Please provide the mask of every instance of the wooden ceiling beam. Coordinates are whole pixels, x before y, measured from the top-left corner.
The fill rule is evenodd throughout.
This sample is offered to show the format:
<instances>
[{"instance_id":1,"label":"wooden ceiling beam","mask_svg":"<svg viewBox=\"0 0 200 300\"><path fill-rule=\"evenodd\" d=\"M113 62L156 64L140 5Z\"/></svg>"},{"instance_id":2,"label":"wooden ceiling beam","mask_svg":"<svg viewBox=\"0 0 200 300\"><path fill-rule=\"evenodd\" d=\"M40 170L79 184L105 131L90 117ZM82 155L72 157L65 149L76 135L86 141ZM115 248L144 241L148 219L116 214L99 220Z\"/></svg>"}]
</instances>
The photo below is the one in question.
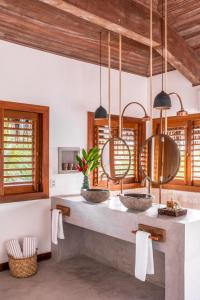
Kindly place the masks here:
<instances>
[{"instance_id":1,"label":"wooden ceiling beam","mask_svg":"<svg viewBox=\"0 0 200 300\"><path fill-rule=\"evenodd\" d=\"M42 2L68 13L114 32L119 33L142 44L149 46L150 45L149 34L149 9L131 0L98 0L94 1L82 0L39 0ZM188 46L181 36L176 33L173 29L168 28L168 59L171 65L181 72L181 73L195 85L200 84L200 61L193 50ZM161 46L161 25L162 19L155 11L153 14L153 46L158 53L162 55Z\"/></svg>"},{"instance_id":2,"label":"wooden ceiling beam","mask_svg":"<svg viewBox=\"0 0 200 300\"><path fill-rule=\"evenodd\" d=\"M61 30L57 27L31 18L8 10L0 6L0 39L16 43L52 53L96 64L99 64L99 33L89 38L77 32L73 35L71 27L68 31L67 28ZM144 76L146 71L145 61L143 56L139 55L139 48L135 52L133 47L138 48L134 45L129 45L127 41L124 41L123 46L123 58L122 68L124 71L133 73L133 65L134 67L134 73L140 75ZM117 69L119 65L118 58L118 37L112 38L112 61L111 59L112 68ZM107 33L103 34L104 40L102 44L102 65L107 66Z\"/></svg>"},{"instance_id":3,"label":"wooden ceiling beam","mask_svg":"<svg viewBox=\"0 0 200 300\"><path fill-rule=\"evenodd\" d=\"M42 2L68 13L114 32L119 33L142 44L149 46L149 11L146 7L134 2L131 0L111 0L98 0L94 1L82 0L39 0ZM157 17L154 21L154 38L153 45L157 47L160 43L160 21Z\"/></svg>"}]
</instances>

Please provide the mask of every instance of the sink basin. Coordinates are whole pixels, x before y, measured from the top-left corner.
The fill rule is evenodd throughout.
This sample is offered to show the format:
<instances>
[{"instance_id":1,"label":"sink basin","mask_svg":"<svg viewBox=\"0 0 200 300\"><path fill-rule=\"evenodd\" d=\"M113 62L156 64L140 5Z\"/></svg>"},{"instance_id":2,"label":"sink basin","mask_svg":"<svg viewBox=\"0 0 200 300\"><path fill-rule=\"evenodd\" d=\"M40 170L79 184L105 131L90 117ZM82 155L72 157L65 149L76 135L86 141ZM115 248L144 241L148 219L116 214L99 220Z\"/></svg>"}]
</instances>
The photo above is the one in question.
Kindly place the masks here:
<instances>
[{"instance_id":1,"label":"sink basin","mask_svg":"<svg viewBox=\"0 0 200 300\"><path fill-rule=\"evenodd\" d=\"M81 190L81 194L84 198L84 199L90 202L96 203L100 203L105 201L109 199L110 195L110 191L105 189L83 189Z\"/></svg>"},{"instance_id":2,"label":"sink basin","mask_svg":"<svg viewBox=\"0 0 200 300\"><path fill-rule=\"evenodd\" d=\"M124 206L130 210L133 210L144 211L151 207L152 206L153 196L147 194L131 193L129 194L123 194L119 195L120 200Z\"/></svg>"}]
</instances>

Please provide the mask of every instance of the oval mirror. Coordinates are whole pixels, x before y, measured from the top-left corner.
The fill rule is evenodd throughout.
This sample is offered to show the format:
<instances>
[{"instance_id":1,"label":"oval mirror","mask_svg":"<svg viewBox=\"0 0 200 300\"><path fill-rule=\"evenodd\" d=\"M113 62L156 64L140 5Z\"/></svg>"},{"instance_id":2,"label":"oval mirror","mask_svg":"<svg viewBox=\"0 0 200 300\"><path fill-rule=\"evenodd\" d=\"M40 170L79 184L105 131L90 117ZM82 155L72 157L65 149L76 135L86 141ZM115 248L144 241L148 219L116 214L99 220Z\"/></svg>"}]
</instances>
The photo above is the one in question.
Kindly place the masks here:
<instances>
[{"instance_id":1,"label":"oval mirror","mask_svg":"<svg viewBox=\"0 0 200 300\"><path fill-rule=\"evenodd\" d=\"M152 183L159 184L164 184L170 182L176 175L179 169L180 165L180 152L177 145L173 139L167 135L162 134L152 136L146 140L140 152L140 166L145 176L150 178Z\"/></svg>"},{"instance_id":2,"label":"oval mirror","mask_svg":"<svg viewBox=\"0 0 200 300\"><path fill-rule=\"evenodd\" d=\"M104 145L102 149L101 158L101 164L103 171L107 177L108 178L112 180L120 180L124 178L128 173L130 169L131 161L131 155L129 147L125 141L122 138L118 137L113 137L109 139L108 139Z\"/></svg>"}]
</instances>

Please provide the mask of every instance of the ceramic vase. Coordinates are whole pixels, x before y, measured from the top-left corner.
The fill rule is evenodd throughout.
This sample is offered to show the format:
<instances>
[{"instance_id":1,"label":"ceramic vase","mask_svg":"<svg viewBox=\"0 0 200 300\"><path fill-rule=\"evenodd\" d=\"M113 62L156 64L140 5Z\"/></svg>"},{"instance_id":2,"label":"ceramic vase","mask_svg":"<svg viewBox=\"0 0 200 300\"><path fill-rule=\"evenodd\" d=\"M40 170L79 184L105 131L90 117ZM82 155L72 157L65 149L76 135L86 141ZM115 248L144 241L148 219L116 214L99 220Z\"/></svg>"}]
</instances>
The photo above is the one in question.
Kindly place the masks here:
<instances>
[{"instance_id":1,"label":"ceramic vase","mask_svg":"<svg viewBox=\"0 0 200 300\"><path fill-rule=\"evenodd\" d=\"M82 189L89 189L90 188L89 177L86 175L84 175L82 187Z\"/></svg>"}]
</instances>

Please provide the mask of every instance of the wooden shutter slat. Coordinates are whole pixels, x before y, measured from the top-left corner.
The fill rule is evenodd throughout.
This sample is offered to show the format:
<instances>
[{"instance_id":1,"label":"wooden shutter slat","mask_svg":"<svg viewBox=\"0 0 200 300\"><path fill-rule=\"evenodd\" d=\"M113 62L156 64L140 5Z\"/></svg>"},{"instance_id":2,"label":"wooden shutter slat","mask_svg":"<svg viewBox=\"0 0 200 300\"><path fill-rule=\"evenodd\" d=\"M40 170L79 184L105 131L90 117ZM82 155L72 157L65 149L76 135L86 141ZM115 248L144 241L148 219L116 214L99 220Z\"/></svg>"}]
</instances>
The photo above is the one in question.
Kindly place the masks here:
<instances>
[{"instance_id":1,"label":"wooden shutter slat","mask_svg":"<svg viewBox=\"0 0 200 300\"><path fill-rule=\"evenodd\" d=\"M32 157L33 159L34 155L25 155L27 154L23 155L19 155L17 154L15 155L3 155L4 158L16 158L14 157L19 158L27 157L25 158L30 157L31 158Z\"/></svg>"},{"instance_id":2,"label":"wooden shutter slat","mask_svg":"<svg viewBox=\"0 0 200 300\"><path fill-rule=\"evenodd\" d=\"M19 125L17 124L21 125L19 124L26 125L32 125L32 120L28 122L20 121L22 122L18 121L10 120L8 118L4 118L4 123L15 124Z\"/></svg>"},{"instance_id":3,"label":"wooden shutter slat","mask_svg":"<svg viewBox=\"0 0 200 300\"><path fill-rule=\"evenodd\" d=\"M4 160L4 165L8 165L7 164L11 165L15 164L13 165L18 164L32 164L35 162L31 161L28 161L30 162L26 161L14 162L10 161L12 162L5 162Z\"/></svg>"},{"instance_id":4,"label":"wooden shutter slat","mask_svg":"<svg viewBox=\"0 0 200 300\"><path fill-rule=\"evenodd\" d=\"M4 131L6 128L6 130L15 131L31 131L34 129L30 128L18 128L14 127L16 128L12 127L3 127Z\"/></svg>"},{"instance_id":5,"label":"wooden shutter slat","mask_svg":"<svg viewBox=\"0 0 200 300\"><path fill-rule=\"evenodd\" d=\"M29 177L33 177L33 174L28 174L30 175L4 175L3 178L8 178L6 179L11 178L22 178Z\"/></svg>"},{"instance_id":6,"label":"wooden shutter slat","mask_svg":"<svg viewBox=\"0 0 200 300\"><path fill-rule=\"evenodd\" d=\"M4 186L10 186L13 185L11 186L15 185L13 186L18 185L29 185L35 183L32 181L25 181L21 182L23 181L19 182L15 181L14 183L12 182L3 183L6 185Z\"/></svg>"},{"instance_id":7,"label":"wooden shutter slat","mask_svg":"<svg viewBox=\"0 0 200 300\"><path fill-rule=\"evenodd\" d=\"M34 170L34 168L4 168L4 171L25 171Z\"/></svg>"},{"instance_id":8,"label":"wooden shutter slat","mask_svg":"<svg viewBox=\"0 0 200 300\"><path fill-rule=\"evenodd\" d=\"M8 151L9 150L22 151L30 151L34 149L32 148L16 148L18 147L14 148L8 148L4 147L4 150ZM7 143L6 141L6 143L4 142L6 145Z\"/></svg>"},{"instance_id":9,"label":"wooden shutter slat","mask_svg":"<svg viewBox=\"0 0 200 300\"><path fill-rule=\"evenodd\" d=\"M22 144L29 145L33 145L33 142L29 142L25 141L21 142L23 141L10 141L4 140L4 144L16 144L17 145Z\"/></svg>"},{"instance_id":10,"label":"wooden shutter slat","mask_svg":"<svg viewBox=\"0 0 200 300\"><path fill-rule=\"evenodd\" d=\"M4 137L12 137L25 138L31 138L32 137L31 133L30 135L14 134L4 134Z\"/></svg>"}]
</instances>

